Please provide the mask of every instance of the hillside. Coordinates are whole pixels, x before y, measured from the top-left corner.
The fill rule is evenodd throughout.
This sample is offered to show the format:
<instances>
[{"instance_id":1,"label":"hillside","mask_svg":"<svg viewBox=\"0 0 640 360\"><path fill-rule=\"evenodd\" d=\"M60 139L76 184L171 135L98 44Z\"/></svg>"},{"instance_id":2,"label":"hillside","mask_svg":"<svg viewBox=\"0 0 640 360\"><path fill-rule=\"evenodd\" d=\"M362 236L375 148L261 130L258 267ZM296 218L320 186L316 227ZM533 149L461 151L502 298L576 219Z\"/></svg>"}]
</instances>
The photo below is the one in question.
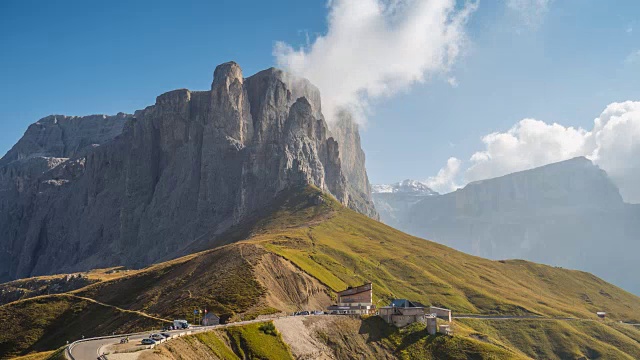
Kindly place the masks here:
<instances>
[{"instance_id":1,"label":"hillside","mask_svg":"<svg viewBox=\"0 0 640 360\"><path fill-rule=\"evenodd\" d=\"M157 327L164 323L161 319L154 318L142 313L120 309L83 298L68 294L37 297L30 299L17 301L0 307L0 317L4 324L10 324L10 331L0 331L0 358L4 358L55 349L69 342L85 337L103 336L117 332L127 333Z\"/></svg>"},{"instance_id":2,"label":"hillside","mask_svg":"<svg viewBox=\"0 0 640 360\"><path fill-rule=\"evenodd\" d=\"M590 272L635 294L640 294L640 283L631 274L635 271L640 243L636 242L640 227L640 205L626 204L608 174L583 156L564 161L491 179L471 183L461 189L444 195L424 196L418 191L374 194L375 204L379 207L382 221L407 233L432 240L470 254L496 260L505 259L521 259Z\"/></svg>"},{"instance_id":3,"label":"hillside","mask_svg":"<svg viewBox=\"0 0 640 360\"><path fill-rule=\"evenodd\" d=\"M618 347L615 358L622 358L621 351L633 357L640 353L637 330L610 322L598 323L595 311L606 311L611 321L619 320L640 322L640 298L587 273L520 261L492 261L468 255L438 244L408 235L346 208L314 187L283 192L270 206L255 214L251 221L231 235L242 240L149 267L131 274L89 285L70 294L162 319L188 318L194 308L206 308L228 320L250 319L266 313L321 308L330 304L334 292L367 281L374 282L374 301L383 306L390 298L407 298L453 309L454 313L527 315L532 314L548 317L573 317L583 319L588 324L557 321L558 326L544 332L557 330L568 335L553 337L557 345L550 351L557 355L570 348L573 354L587 354L589 349L605 354L606 347ZM459 341L471 339L507 349L512 355L533 357L530 331L544 328L534 322L508 322L509 328L503 328L486 320L461 320L456 322ZM42 331L20 345L5 339L1 354L24 354L33 350L43 350ZM0 308L3 320L20 305L20 314L29 312L42 297L10 303ZM123 330L115 321L108 329L95 329L104 333ZM51 350L63 344L65 339L46 342ZM63 311L52 309L48 317L67 316ZM17 326L26 328L33 329L33 323L20 320ZM419 335L411 335L412 341L421 341ZM216 240L209 245L205 240L200 246L219 244ZM59 300L64 294L47 297ZM404 335L394 340L402 343ZM88 317L93 310L83 313Z\"/></svg>"}]
</instances>

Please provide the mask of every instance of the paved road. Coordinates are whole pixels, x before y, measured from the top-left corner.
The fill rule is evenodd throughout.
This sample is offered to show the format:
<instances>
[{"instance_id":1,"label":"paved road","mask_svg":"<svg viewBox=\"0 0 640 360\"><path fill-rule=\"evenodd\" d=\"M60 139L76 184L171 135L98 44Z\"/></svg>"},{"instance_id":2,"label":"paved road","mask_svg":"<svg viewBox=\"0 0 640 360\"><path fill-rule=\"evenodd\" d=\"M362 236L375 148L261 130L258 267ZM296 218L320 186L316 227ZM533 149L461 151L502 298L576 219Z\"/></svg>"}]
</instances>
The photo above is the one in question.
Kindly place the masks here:
<instances>
[{"instance_id":1,"label":"paved road","mask_svg":"<svg viewBox=\"0 0 640 360\"><path fill-rule=\"evenodd\" d=\"M95 360L104 353L108 345L118 344L120 340L124 336L120 336L104 339L90 339L76 343L71 352L73 359L68 360ZM496 315L485 315L463 314L464 315L453 316L453 319L471 319L494 320L515 320L519 319L540 320L563 320L567 321L576 320L583 320L581 319L568 317L560 318L553 318L537 316L518 316ZM262 320L256 320L236 322L228 324L204 327L194 327L189 329L193 333L212 330L212 329L243 325L260 322L265 322L275 320L273 319L264 319ZM130 343L135 343L139 344L143 338L148 338L151 333L160 332L159 330L130 335ZM169 331L172 335L187 331L189 330L175 330ZM305 315L308 316L344 316L342 315Z\"/></svg>"},{"instance_id":2,"label":"paved road","mask_svg":"<svg viewBox=\"0 0 640 360\"><path fill-rule=\"evenodd\" d=\"M533 315L525 316L520 316L498 315L479 315L470 314L466 315L460 315L451 317L454 319L473 319L496 320L511 320L518 319L541 320L585 320L583 319L568 317L553 317L531 316Z\"/></svg>"},{"instance_id":3,"label":"paved road","mask_svg":"<svg viewBox=\"0 0 640 360\"><path fill-rule=\"evenodd\" d=\"M89 339L76 343L72 348L71 353L72 359L68 360L95 360L104 353L108 345L118 344L124 335L114 337L106 338ZM168 331L170 334L175 335L189 331L193 334L199 332L212 330L213 329L244 325L254 323L265 322L275 320L273 319L264 319L262 320L255 320L236 322L222 325L210 326L197 326L187 330L178 330ZM158 330L149 331L130 335L130 343L140 344L141 340L145 338L148 338L151 333L157 333L162 332ZM307 315L311 317L316 315ZM68 357L67 351L65 354ZM321 315L325 316L329 315Z\"/></svg>"}]
</instances>

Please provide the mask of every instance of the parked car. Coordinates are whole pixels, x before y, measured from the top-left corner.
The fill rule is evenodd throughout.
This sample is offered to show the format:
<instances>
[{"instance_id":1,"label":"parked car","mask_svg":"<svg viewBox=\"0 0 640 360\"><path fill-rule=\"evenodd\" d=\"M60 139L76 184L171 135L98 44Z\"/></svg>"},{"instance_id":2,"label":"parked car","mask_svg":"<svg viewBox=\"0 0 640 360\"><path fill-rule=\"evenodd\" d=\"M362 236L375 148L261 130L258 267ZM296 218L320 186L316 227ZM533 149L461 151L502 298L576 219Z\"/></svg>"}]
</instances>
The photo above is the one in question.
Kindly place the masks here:
<instances>
[{"instance_id":1,"label":"parked car","mask_svg":"<svg viewBox=\"0 0 640 360\"><path fill-rule=\"evenodd\" d=\"M150 338L156 341L164 340L166 338L163 335L156 333L150 335Z\"/></svg>"},{"instance_id":2,"label":"parked car","mask_svg":"<svg viewBox=\"0 0 640 360\"><path fill-rule=\"evenodd\" d=\"M170 338L171 336L172 335L166 332L163 332L159 334L166 338Z\"/></svg>"},{"instance_id":3,"label":"parked car","mask_svg":"<svg viewBox=\"0 0 640 360\"><path fill-rule=\"evenodd\" d=\"M302 316L309 315L310 315L310 312L308 311L301 311L299 315L304 315Z\"/></svg>"},{"instance_id":4,"label":"parked car","mask_svg":"<svg viewBox=\"0 0 640 360\"><path fill-rule=\"evenodd\" d=\"M313 312L313 315L323 315L326 313L323 311L317 310Z\"/></svg>"},{"instance_id":5,"label":"parked car","mask_svg":"<svg viewBox=\"0 0 640 360\"><path fill-rule=\"evenodd\" d=\"M141 345L152 345L156 344L156 341L152 340L154 339L148 338L144 338L141 343L143 344Z\"/></svg>"}]
</instances>

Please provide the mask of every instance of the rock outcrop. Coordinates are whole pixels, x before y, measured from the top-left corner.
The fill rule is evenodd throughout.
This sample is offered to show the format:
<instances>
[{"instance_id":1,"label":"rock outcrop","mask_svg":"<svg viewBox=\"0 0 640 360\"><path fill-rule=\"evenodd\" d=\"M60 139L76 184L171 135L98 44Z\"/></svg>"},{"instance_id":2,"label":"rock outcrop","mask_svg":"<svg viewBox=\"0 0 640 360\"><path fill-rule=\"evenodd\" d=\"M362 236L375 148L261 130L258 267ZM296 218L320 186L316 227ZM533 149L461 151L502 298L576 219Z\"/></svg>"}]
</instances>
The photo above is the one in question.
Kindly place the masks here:
<instances>
[{"instance_id":1,"label":"rock outcrop","mask_svg":"<svg viewBox=\"0 0 640 360\"><path fill-rule=\"evenodd\" d=\"M372 200L371 188L365 166L365 154L361 146L358 124L355 123L350 113L343 111L337 115L337 121L332 125L331 129L332 133L340 147L340 158L343 171L347 180L347 185L350 195L351 206L358 211L378 220L379 216Z\"/></svg>"},{"instance_id":2,"label":"rock outcrop","mask_svg":"<svg viewBox=\"0 0 640 360\"><path fill-rule=\"evenodd\" d=\"M111 140L121 133L126 120L132 117L131 115L120 113L114 116L94 115L84 117L56 115L48 116L29 126L24 135L0 161L0 166L19 160L26 160L32 158L68 158L80 156L88 150Z\"/></svg>"},{"instance_id":3,"label":"rock outcrop","mask_svg":"<svg viewBox=\"0 0 640 360\"><path fill-rule=\"evenodd\" d=\"M353 193L341 164L340 146L333 138L322 116L319 91L305 80L295 78L296 86L292 86L292 79L278 69L269 69L244 79L239 65L231 62L216 67L211 89L207 91L176 90L160 95L155 104L132 115L119 114L113 117L94 116L85 118L53 116L43 119L31 126L25 135L0 162L0 280L4 280L58 272L70 272L117 265L140 267L159 260L183 255L193 243L216 238L268 203L282 190L305 184L311 184L332 195L340 202L366 214L375 214L370 198L362 202L362 193Z\"/></svg>"}]
</instances>

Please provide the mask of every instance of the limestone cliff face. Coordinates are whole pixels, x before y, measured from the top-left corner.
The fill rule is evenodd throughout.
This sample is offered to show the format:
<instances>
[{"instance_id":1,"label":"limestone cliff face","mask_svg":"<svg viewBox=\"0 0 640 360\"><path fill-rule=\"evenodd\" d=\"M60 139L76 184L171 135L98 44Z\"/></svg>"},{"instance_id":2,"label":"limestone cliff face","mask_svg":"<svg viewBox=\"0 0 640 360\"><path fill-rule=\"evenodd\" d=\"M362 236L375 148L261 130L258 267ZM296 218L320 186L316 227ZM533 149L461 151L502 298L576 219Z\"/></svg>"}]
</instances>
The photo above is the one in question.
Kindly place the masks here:
<instances>
[{"instance_id":1,"label":"limestone cliff face","mask_svg":"<svg viewBox=\"0 0 640 360\"><path fill-rule=\"evenodd\" d=\"M32 158L47 157L69 158L81 155L85 151L109 141L121 133L125 122L131 115L120 113L114 116L95 115L82 117L74 117L59 115L48 116L29 126L25 134L0 161L0 166L19 160L24 160Z\"/></svg>"},{"instance_id":2,"label":"limestone cliff face","mask_svg":"<svg viewBox=\"0 0 640 360\"><path fill-rule=\"evenodd\" d=\"M347 180L347 186L351 195L350 201L353 208L362 213L370 217L377 219L379 217L372 200L371 187L365 167L365 154L362 149L358 126L348 112L342 112L337 116L337 120L331 129L332 133L340 147L340 158L343 171Z\"/></svg>"},{"instance_id":3,"label":"limestone cliff face","mask_svg":"<svg viewBox=\"0 0 640 360\"><path fill-rule=\"evenodd\" d=\"M130 115L82 118L48 117L31 126L23 138L0 162L0 280L58 272L69 272L114 265L141 266L160 260L182 255L196 242L215 238L272 200L280 191L295 186L311 184L334 196L339 202L368 214L374 212L353 201L342 166L339 145L331 135L321 114L319 92L311 85L291 87L291 81L280 70L270 69L244 79L240 67L233 62L216 67L210 91L175 90L159 96L154 105Z\"/></svg>"}]
</instances>

